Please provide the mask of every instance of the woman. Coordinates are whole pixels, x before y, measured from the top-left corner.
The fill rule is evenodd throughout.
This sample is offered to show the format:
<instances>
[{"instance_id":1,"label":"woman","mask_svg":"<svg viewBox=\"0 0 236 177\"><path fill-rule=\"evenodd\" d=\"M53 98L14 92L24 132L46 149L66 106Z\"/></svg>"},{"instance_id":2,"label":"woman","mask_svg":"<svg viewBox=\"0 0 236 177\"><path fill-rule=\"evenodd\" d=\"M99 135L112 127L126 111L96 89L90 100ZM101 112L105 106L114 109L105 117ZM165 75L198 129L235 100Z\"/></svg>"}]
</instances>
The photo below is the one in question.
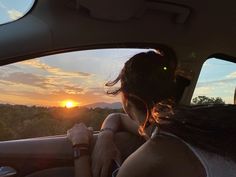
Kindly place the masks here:
<instances>
[{"instance_id":1,"label":"woman","mask_svg":"<svg viewBox=\"0 0 236 177\"><path fill-rule=\"evenodd\" d=\"M90 164L90 157L87 149L91 140L91 131L82 124L76 126L68 131L68 136L74 145L77 145L81 151L82 156L75 160L76 176L96 176L106 177L111 167L113 160L118 160L117 149L114 144L113 139L114 133L123 129L135 134L139 134L147 140L141 147L128 157L122 165L117 176L122 177L156 176L169 177L179 176L184 177L211 177L236 176L236 166L232 159L225 159L225 154L228 158L236 154L232 148L222 148L219 142L227 145L228 141L224 137L220 136L209 128L196 128L198 124L195 120L188 120L180 118L174 118L172 115L172 109L177 101L175 69L177 64L174 55L169 55L153 52L139 53L126 62L124 67L116 80L107 84L107 86L112 86L121 80L121 86L118 90L110 91L109 94L116 94L121 93L123 107L126 114L113 114L108 116L104 122L93 152L93 158L92 167ZM220 141L209 141L213 136L220 137ZM202 120L206 125L211 123L207 120ZM151 127L156 127L154 133L148 130L153 128ZM221 168L212 164L220 164ZM154 135L150 138L150 132Z\"/></svg>"}]
</instances>

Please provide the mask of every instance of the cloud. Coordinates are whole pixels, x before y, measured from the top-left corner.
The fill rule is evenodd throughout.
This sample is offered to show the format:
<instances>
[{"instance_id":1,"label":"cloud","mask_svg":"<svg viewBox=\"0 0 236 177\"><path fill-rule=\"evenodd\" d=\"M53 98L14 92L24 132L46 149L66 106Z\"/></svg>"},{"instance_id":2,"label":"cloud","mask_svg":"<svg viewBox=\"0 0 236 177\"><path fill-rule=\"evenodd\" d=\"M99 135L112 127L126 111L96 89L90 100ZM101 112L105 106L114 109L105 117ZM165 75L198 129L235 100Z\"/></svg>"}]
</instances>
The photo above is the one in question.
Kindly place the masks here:
<instances>
[{"instance_id":1,"label":"cloud","mask_svg":"<svg viewBox=\"0 0 236 177\"><path fill-rule=\"evenodd\" d=\"M25 104L30 105L53 106L60 106L62 101L69 99L79 102L80 105L84 105L96 102L106 101L107 102L111 102L118 101L120 97L111 97L106 95L103 88L100 87L86 88L74 83L66 82L63 79L52 76L51 77L47 77L30 73L18 72L12 73L3 73L0 77L0 83L1 87L0 94L0 99L5 100L12 104ZM1 102L6 103L5 101Z\"/></svg>"},{"instance_id":2,"label":"cloud","mask_svg":"<svg viewBox=\"0 0 236 177\"><path fill-rule=\"evenodd\" d=\"M0 1L0 7L5 10L8 8Z\"/></svg>"},{"instance_id":3,"label":"cloud","mask_svg":"<svg viewBox=\"0 0 236 177\"><path fill-rule=\"evenodd\" d=\"M38 90L26 89L22 90L22 89L18 90L15 88L23 88L21 87L17 86L13 89L9 90L8 87L0 89L0 99L2 100L6 100L1 102L5 104L7 100L9 103L14 104L24 104L31 105L52 106L60 106L62 101L69 99L76 101L74 102L79 102L80 105L84 105L96 102L102 102L100 101L111 102L115 102L119 100L119 97L112 97L108 96L104 93L100 93L101 90L85 91L82 89L78 87L74 87L70 86L69 87L65 86L65 88L67 88L75 90L74 92L68 92L68 91L64 89L54 90L56 91L46 90L42 92ZM96 94L99 93L101 94Z\"/></svg>"},{"instance_id":4,"label":"cloud","mask_svg":"<svg viewBox=\"0 0 236 177\"><path fill-rule=\"evenodd\" d=\"M40 69L52 74L55 75L62 77L87 77L91 76L91 74L82 72L73 72L65 71L60 68L56 67L53 67L41 62L37 59L32 59L34 60L28 60L21 62L21 64L26 65L28 65L34 68Z\"/></svg>"},{"instance_id":5,"label":"cloud","mask_svg":"<svg viewBox=\"0 0 236 177\"><path fill-rule=\"evenodd\" d=\"M233 97L235 88L236 81L236 77L233 77L235 73L231 73L225 79L209 81L210 82L199 82L196 87L193 97L201 96L216 97L220 97L227 103L232 104Z\"/></svg>"},{"instance_id":6,"label":"cloud","mask_svg":"<svg viewBox=\"0 0 236 177\"><path fill-rule=\"evenodd\" d=\"M23 15L23 13L18 11L14 9L10 9L12 10L8 10L7 13L10 19L15 20L16 20L22 17Z\"/></svg>"},{"instance_id":7,"label":"cloud","mask_svg":"<svg viewBox=\"0 0 236 177\"><path fill-rule=\"evenodd\" d=\"M45 77L30 73L16 72L5 75L1 75L0 78L0 84L5 85L3 86L10 85L16 85L16 87L14 88L12 86L12 89L16 89L18 88L18 91L21 92L26 87L21 87L23 86L18 84L25 84L23 85L38 87L45 90L45 91L50 93L55 92L59 92L57 91L64 90L66 93L71 94L83 94L84 90L84 89L79 86L78 86L71 84L66 84L57 80L57 79ZM30 90L32 90L32 88L27 88ZM34 92L39 92L39 90L38 90Z\"/></svg>"},{"instance_id":8,"label":"cloud","mask_svg":"<svg viewBox=\"0 0 236 177\"><path fill-rule=\"evenodd\" d=\"M83 94L84 92L83 93L84 89L79 87L69 86L65 85L64 88L65 92L69 94L75 94L73 95L79 94Z\"/></svg>"},{"instance_id":9,"label":"cloud","mask_svg":"<svg viewBox=\"0 0 236 177\"><path fill-rule=\"evenodd\" d=\"M13 73L11 73L7 75L2 75L1 74L0 79L4 81L9 81L15 83L28 85L33 86L42 87L40 88L45 88L45 85L44 87L43 82L44 84L46 79L44 77L29 73L15 72Z\"/></svg>"},{"instance_id":10,"label":"cloud","mask_svg":"<svg viewBox=\"0 0 236 177\"><path fill-rule=\"evenodd\" d=\"M202 87L204 86L199 87L197 86L194 93L195 96L194 97L201 95L209 95L211 92L212 94L212 92L214 89L214 87L206 86Z\"/></svg>"},{"instance_id":11,"label":"cloud","mask_svg":"<svg viewBox=\"0 0 236 177\"><path fill-rule=\"evenodd\" d=\"M236 79L236 72L232 72L234 73L230 73L230 74L226 76L226 78L235 79Z\"/></svg>"},{"instance_id":12,"label":"cloud","mask_svg":"<svg viewBox=\"0 0 236 177\"><path fill-rule=\"evenodd\" d=\"M201 82L197 83L197 87L203 87L207 86L211 84L219 84L217 85L221 84L219 85L226 84L231 84L231 83L236 81L236 77L227 77L229 78L219 80L215 80L206 82Z\"/></svg>"},{"instance_id":13,"label":"cloud","mask_svg":"<svg viewBox=\"0 0 236 177\"><path fill-rule=\"evenodd\" d=\"M4 85L5 86L12 86L14 83L8 81L0 80L0 84Z\"/></svg>"},{"instance_id":14,"label":"cloud","mask_svg":"<svg viewBox=\"0 0 236 177\"><path fill-rule=\"evenodd\" d=\"M106 93L101 94L97 94L97 92L95 91L87 91L81 94L82 93L73 94L69 93L64 90L61 90L61 91L50 93L47 98L50 98L50 100L59 101L61 101L69 99L73 100L80 103L80 105L84 105L96 102L102 102L100 101L109 102L114 102L119 100L119 97L111 97L105 94Z\"/></svg>"}]
</instances>

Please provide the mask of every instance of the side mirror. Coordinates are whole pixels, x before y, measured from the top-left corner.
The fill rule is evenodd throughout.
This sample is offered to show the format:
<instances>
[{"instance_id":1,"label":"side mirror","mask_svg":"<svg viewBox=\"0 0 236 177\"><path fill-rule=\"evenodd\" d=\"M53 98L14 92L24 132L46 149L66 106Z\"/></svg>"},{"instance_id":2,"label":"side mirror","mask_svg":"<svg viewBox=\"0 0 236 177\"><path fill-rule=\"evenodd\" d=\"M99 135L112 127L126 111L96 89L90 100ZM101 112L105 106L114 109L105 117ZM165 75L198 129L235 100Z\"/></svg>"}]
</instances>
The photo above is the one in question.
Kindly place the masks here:
<instances>
[{"instance_id":1,"label":"side mirror","mask_svg":"<svg viewBox=\"0 0 236 177\"><path fill-rule=\"evenodd\" d=\"M0 177L6 177L14 175L17 173L16 170L10 167L6 166L2 167L0 167Z\"/></svg>"}]
</instances>

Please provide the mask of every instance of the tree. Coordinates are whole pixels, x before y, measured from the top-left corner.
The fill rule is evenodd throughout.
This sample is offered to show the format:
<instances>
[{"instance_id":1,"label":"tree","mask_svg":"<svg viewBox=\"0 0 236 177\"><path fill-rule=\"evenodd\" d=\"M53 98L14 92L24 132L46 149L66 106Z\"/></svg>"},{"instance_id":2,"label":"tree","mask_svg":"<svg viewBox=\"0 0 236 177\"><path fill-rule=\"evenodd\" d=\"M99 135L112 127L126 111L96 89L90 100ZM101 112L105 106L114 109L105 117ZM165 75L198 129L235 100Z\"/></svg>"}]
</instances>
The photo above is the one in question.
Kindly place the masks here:
<instances>
[{"instance_id":1,"label":"tree","mask_svg":"<svg viewBox=\"0 0 236 177\"><path fill-rule=\"evenodd\" d=\"M5 123L0 121L0 141L3 140L9 140L14 138L15 137L13 131L4 124Z\"/></svg>"},{"instance_id":2,"label":"tree","mask_svg":"<svg viewBox=\"0 0 236 177\"><path fill-rule=\"evenodd\" d=\"M206 96L199 96L192 99L192 104L195 105L201 105L216 104L225 104L225 102L222 98L218 97L215 98L213 97L210 98Z\"/></svg>"}]
</instances>

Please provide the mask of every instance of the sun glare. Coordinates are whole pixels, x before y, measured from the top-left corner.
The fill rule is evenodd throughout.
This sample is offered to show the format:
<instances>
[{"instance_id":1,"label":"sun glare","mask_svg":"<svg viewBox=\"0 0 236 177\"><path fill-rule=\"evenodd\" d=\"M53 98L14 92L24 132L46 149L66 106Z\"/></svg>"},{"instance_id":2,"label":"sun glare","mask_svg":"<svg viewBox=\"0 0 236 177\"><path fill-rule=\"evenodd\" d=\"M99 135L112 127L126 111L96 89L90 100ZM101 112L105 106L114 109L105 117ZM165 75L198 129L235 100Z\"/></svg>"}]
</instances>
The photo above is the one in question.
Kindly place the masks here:
<instances>
[{"instance_id":1,"label":"sun glare","mask_svg":"<svg viewBox=\"0 0 236 177\"><path fill-rule=\"evenodd\" d=\"M62 102L62 106L66 108L71 108L75 107L79 105L77 102L70 100L66 100Z\"/></svg>"}]
</instances>

